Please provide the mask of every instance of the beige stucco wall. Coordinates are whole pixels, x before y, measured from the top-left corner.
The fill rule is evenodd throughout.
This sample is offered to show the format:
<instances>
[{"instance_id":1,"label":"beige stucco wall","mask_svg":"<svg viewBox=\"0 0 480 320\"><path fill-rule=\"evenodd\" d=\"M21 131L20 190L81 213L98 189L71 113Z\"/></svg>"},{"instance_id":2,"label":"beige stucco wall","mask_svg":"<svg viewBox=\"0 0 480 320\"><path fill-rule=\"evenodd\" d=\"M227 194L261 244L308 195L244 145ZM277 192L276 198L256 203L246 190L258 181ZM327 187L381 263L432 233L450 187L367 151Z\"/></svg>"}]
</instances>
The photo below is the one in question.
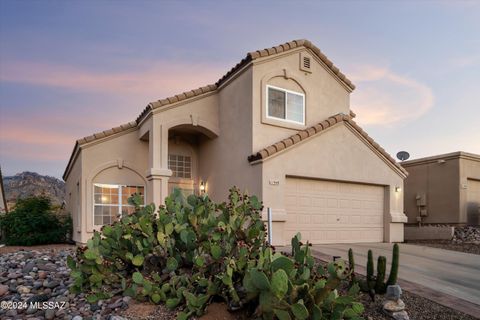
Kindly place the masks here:
<instances>
[{"instance_id":1,"label":"beige stucco wall","mask_svg":"<svg viewBox=\"0 0 480 320\"><path fill-rule=\"evenodd\" d=\"M80 243L84 243L91 237L93 230L100 228L93 225L93 183L98 182L116 184L137 184L143 181L142 184L148 187L145 177L145 173L148 167L148 142L144 141L138 139L138 133L134 129L106 139L89 144L82 147L81 174L80 185L81 183L81 210L82 214L81 225L81 232L75 231L76 235L74 240ZM67 179L67 195L76 184L76 182L72 171ZM80 166L77 159L74 166Z\"/></svg>"},{"instance_id":2,"label":"beige stucco wall","mask_svg":"<svg viewBox=\"0 0 480 320\"><path fill-rule=\"evenodd\" d=\"M214 201L225 201L228 194L228 189L234 185L249 193L258 195L266 205L274 208L275 232L281 235L284 216L283 189L286 175L378 184L384 186L387 200L385 207L385 241L403 241L403 195L394 191L396 186L403 187L403 179L362 138L343 123L297 145L260 164L252 165L247 160L248 156L303 129L338 113L349 114L349 89L307 49L299 49L267 58L258 58L214 91L154 109L134 128L108 138L88 143L82 146L82 161L77 160L67 180L70 190L76 185L75 179L80 180L82 221L80 231L75 240L84 243L90 237L93 230L93 181L106 182L121 177L118 181L144 182L146 187L146 203L162 204L164 196L168 195L168 182L172 173L168 168L168 150L186 151L188 146L175 144L168 139L174 129L198 135L198 140L190 146L195 156L196 186L200 180L205 180L208 194ZM267 84L305 93L306 104L305 125L292 125L266 118L265 88ZM309 55L312 60L312 73L300 71L300 52ZM270 179L279 180L280 184L274 187L269 184Z\"/></svg>"},{"instance_id":3,"label":"beige stucco wall","mask_svg":"<svg viewBox=\"0 0 480 320\"><path fill-rule=\"evenodd\" d=\"M460 219L470 224L480 225L480 214L477 208L480 203L480 193L476 192L473 196L473 200L468 198L467 194L469 193L468 187L473 188L473 180L478 185L480 182L480 157L476 158L470 157L466 157L460 159ZM471 203L467 202L470 200Z\"/></svg>"},{"instance_id":4,"label":"beige stucco wall","mask_svg":"<svg viewBox=\"0 0 480 320\"><path fill-rule=\"evenodd\" d=\"M425 194L427 203L426 207L428 216L422 218L422 222L429 223L478 224L480 220L477 214L468 213L468 193L469 181L475 180L480 182L480 156L461 152L408 161L403 164L410 174L405 181L405 209L409 219L408 223L417 223L416 218L418 214L418 210L415 198L417 194Z\"/></svg>"},{"instance_id":5,"label":"beige stucco wall","mask_svg":"<svg viewBox=\"0 0 480 320\"><path fill-rule=\"evenodd\" d=\"M349 90L341 84L337 78L331 74L330 70L326 67L312 54L306 48L281 54L272 59L267 59L256 61L253 67L252 91L253 125L252 130L254 139L252 147L254 152L290 136L298 131L318 123L333 115L340 113L349 114ZM295 91L302 89L305 96L305 126L290 124L285 122L266 119L266 88L267 84ZM311 58L311 73L300 70L300 52L308 54Z\"/></svg>"},{"instance_id":6,"label":"beige stucco wall","mask_svg":"<svg viewBox=\"0 0 480 320\"><path fill-rule=\"evenodd\" d=\"M258 137L252 135L252 68L248 68L226 86L222 87L218 94L220 108L218 112L220 129L220 135L214 139L203 139L199 149L199 174L202 179L207 182L207 193L216 201L223 201L227 199L229 187L236 186L250 194L255 194L261 197L261 167L250 167L247 157L252 153L252 145Z\"/></svg>"},{"instance_id":7,"label":"beige stucco wall","mask_svg":"<svg viewBox=\"0 0 480 320\"><path fill-rule=\"evenodd\" d=\"M403 214L403 193L394 191L396 186L403 188L403 178L362 139L356 134L347 125L342 123L288 149L256 166L263 166L263 196L264 206L272 208L275 234L277 245L287 244L289 240L277 236L277 232L282 235L285 218L284 190L286 175L295 176L383 185L385 189L385 209L384 224L385 232L384 241L391 242L403 242L403 223L407 219ZM278 181L278 185L271 185L269 181Z\"/></svg>"},{"instance_id":8,"label":"beige stucco wall","mask_svg":"<svg viewBox=\"0 0 480 320\"><path fill-rule=\"evenodd\" d=\"M417 223L418 210L416 196L424 194L426 198L426 204L427 216L422 218L422 223L463 223L464 221L460 214L459 158L451 158L442 163L435 160L420 164L414 163L411 164L407 163L404 164L405 169L409 172L409 176L405 180L405 198L404 198L406 214L408 217L408 223Z\"/></svg>"},{"instance_id":9,"label":"beige stucco wall","mask_svg":"<svg viewBox=\"0 0 480 320\"><path fill-rule=\"evenodd\" d=\"M185 128L200 135L204 135L212 139L216 137L220 134L218 108L218 96L214 91L201 96L162 107L153 110L152 115L143 120L139 125L138 137L148 137L148 171L146 175L148 181L149 191L147 195L148 202L152 202L158 205L163 204L163 200L169 194L169 188L168 181L172 173L168 168L168 138L171 129L178 128Z\"/></svg>"},{"instance_id":10,"label":"beige stucco wall","mask_svg":"<svg viewBox=\"0 0 480 320\"><path fill-rule=\"evenodd\" d=\"M80 152L73 163L71 170L65 184L66 192L66 212L71 214L72 218L73 226L72 240L77 242L81 242L81 224L84 219L82 214L83 210L82 194L81 192L83 184L81 174L82 176L82 152Z\"/></svg>"}]
</instances>

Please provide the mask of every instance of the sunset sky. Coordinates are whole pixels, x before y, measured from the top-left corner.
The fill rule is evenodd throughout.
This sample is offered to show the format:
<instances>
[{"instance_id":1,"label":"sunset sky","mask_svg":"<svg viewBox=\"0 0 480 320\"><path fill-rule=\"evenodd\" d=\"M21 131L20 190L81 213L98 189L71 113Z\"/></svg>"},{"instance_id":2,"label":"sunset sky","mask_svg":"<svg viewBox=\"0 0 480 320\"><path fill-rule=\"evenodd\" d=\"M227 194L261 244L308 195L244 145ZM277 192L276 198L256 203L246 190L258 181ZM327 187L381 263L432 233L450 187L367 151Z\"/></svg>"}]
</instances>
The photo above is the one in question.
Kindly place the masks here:
<instances>
[{"instance_id":1,"label":"sunset sky","mask_svg":"<svg viewBox=\"0 0 480 320\"><path fill-rule=\"evenodd\" d=\"M480 1L260 1L175 1L13 1L1 0L0 5L0 165L5 176L28 170L61 178L76 139L134 120L148 102L215 82L250 51L272 46L295 39L307 38L320 48L357 86L352 96L351 105L361 126L392 155L401 150L406 150L415 158L460 150L480 154Z\"/></svg>"}]
</instances>

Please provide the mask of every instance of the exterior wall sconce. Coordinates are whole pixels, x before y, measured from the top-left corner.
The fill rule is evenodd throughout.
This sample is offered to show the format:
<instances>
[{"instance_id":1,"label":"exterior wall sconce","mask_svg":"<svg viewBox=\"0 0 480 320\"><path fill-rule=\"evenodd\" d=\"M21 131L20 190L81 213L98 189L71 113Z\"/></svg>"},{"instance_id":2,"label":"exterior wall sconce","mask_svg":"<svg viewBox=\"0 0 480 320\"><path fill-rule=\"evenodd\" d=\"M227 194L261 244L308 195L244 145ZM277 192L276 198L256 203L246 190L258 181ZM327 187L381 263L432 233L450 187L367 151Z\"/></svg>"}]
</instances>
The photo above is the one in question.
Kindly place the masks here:
<instances>
[{"instance_id":1,"label":"exterior wall sconce","mask_svg":"<svg viewBox=\"0 0 480 320\"><path fill-rule=\"evenodd\" d=\"M203 194L204 194L206 190L206 186L204 181L202 180L200 183L199 189L202 195Z\"/></svg>"},{"instance_id":2,"label":"exterior wall sconce","mask_svg":"<svg viewBox=\"0 0 480 320\"><path fill-rule=\"evenodd\" d=\"M402 190L400 186L396 186L395 188L395 192L398 192L396 193L401 192L401 190Z\"/></svg>"}]
</instances>

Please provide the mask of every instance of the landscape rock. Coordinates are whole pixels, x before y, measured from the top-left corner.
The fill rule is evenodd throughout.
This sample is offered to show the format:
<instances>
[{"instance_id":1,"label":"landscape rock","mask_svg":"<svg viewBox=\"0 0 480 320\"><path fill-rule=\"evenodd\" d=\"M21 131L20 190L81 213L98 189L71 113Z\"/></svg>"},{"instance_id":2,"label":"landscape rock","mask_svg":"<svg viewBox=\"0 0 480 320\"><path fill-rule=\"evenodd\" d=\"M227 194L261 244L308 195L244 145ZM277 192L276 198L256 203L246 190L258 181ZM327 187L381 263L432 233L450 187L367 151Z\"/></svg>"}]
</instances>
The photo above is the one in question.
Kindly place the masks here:
<instances>
[{"instance_id":1,"label":"landscape rock","mask_svg":"<svg viewBox=\"0 0 480 320\"><path fill-rule=\"evenodd\" d=\"M468 226L458 227L459 226L455 227L454 235L452 241L452 242L457 243L469 243L480 244L480 227L476 226Z\"/></svg>"},{"instance_id":2,"label":"landscape rock","mask_svg":"<svg viewBox=\"0 0 480 320\"><path fill-rule=\"evenodd\" d=\"M44 281L43 285L44 287L49 288L51 289L56 287L60 285L60 282L55 280L48 282L45 283Z\"/></svg>"},{"instance_id":3,"label":"landscape rock","mask_svg":"<svg viewBox=\"0 0 480 320\"><path fill-rule=\"evenodd\" d=\"M0 296L2 296L6 294L7 292L8 294L9 288L9 287L5 285L0 285Z\"/></svg>"},{"instance_id":4,"label":"landscape rock","mask_svg":"<svg viewBox=\"0 0 480 320\"><path fill-rule=\"evenodd\" d=\"M39 266L39 270L50 271L48 272L53 272L57 271L57 267L56 265L51 263L46 263L48 264L42 265Z\"/></svg>"},{"instance_id":5,"label":"landscape rock","mask_svg":"<svg viewBox=\"0 0 480 320\"><path fill-rule=\"evenodd\" d=\"M35 307L31 306L29 306L25 313L28 314L33 314L37 312L37 309Z\"/></svg>"},{"instance_id":6,"label":"landscape rock","mask_svg":"<svg viewBox=\"0 0 480 320\"><path fill-rule=\"evenodd\" d=\"M45 251L41 250L31 250L0 254L0 300L5 301L25 302L29 305L36 302L53 302L62 303L64 309L48 309L42 310L30 307L25 310L0 310L0 319L39 319L43 320L58 319L71 320L94 319L106 319L123 320L119 315L129 304L132 298L128 297L116 296L110 299L106 299L95 304L88 304L84 293L77 294L69 292L69 286L74 282L70 277L70 271L66 264L67 257L75 253L75 247L69 247L56 250Z\"/></svg>"},{"instance_id":7,"label":"landscape rock","mask_svg":"<svg viewBox=\"0 0 480 320\"><path fill-rule=\"evenodd\" d=\"M16 273L10 273L6 276L10 279L16 279L23 276L22 275L21 273L14 272Z\"/></svg>"},{"instance_id":8,"label":"landscape rock","mask_svg":"<svg viewBox=\"0 0 480 320\"><path fill-rule=\"evenodd\" d=\"M56 310L52 308L53 309L49 309L45 310L45 316L44 314L45 319L50 320L55 318L55 316Z\"/></svg>"},{"instance_id":9,"label":"landscape rock","mask_svg":"<svg viewBox=\"0 0 480 320\"><path fill-rule=\"evenodd\" d=\"M35 281L33 284L33 289L38 289L42 287L43 287L43 282L41 281Z\"/></svg>"},{"instance_id":10,"label":"landscape rock","mask_svg":"<svg viewBox=\"0 0 480 320\"><path fill-rule=\"evenodd\" d=\"M390 285L387 287L387 291L385 297L387 300L391 300L395 301L401 298L402 290L400 286L398 285Z\"/></svg>"},{"instance_id":11,"label":"landscape rock","mask_svg":"<svg viewBox=\"0 0 480 320\"><path fill-rule=\"evenodd\" d=\"M29 287L23 286L18 286L16 289L19 294L25 294L30 293L31 289Z\"/></svg>"},{"instance_id":12,"label":"landscape rock","mask_svg":"<svg viewBox=\"0 0 480 320\"><path fill-rule=\"evenodd\" d=\"M400 320L408 320L410 319L406 311L402 311L398 312L394 312L390 315L393 319Z\"/></svg>"},{"instance_id":13,"label":"landscape rock","mask_svg":"<svg viewBox=\"0 0 480 320\"><path fill-rule=\"evenodd\" d=\"M386 301L383 306L383 309L388 312L399 312L404 310L405 308L405 303L400 299L396 300L398 301L388 300Z\"/></svg>"},{"instance_id":14,"label":"landscape rock","mask_svg":"<svg viewBox=\"0 0 480 320\"><path fill-rule=\"evenodd\" d=\"M31 272L35 266L35 263L34 262L30 262L28 263L23 267L22 272L22 273L27 274Z\"/></svg>"}]
</instances>

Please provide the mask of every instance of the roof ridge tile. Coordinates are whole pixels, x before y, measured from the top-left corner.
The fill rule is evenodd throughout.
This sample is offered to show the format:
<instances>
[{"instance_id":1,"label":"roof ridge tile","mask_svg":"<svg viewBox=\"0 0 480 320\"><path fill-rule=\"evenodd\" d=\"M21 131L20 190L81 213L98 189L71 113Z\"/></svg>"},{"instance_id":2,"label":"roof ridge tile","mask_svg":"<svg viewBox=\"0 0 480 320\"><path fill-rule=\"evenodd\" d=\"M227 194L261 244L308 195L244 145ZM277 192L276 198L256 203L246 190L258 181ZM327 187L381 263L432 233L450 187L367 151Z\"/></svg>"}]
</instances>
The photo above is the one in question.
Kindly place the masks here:
<instances>
[{"instance_id":1,"label":"roof ridge tile","mask_svg":"<svg viewBox=\"0 0 480 320\"><path fill-rule=\"evenodd\" d=\"M390 154L375 141L354 121L353 121L351 116L341 113L325 119L321 122L309 127L305 130L301 130L291 136L271 145L248 157L248 161L251 163L256 161L263 160L271 156L277 152L284 150L304 140L317 134L334 125L342 122L346 122L349 124L382 155L404 174L407 175L408 173L402 166L393 159Z\"/></svg>"},{"instance_id":2,"label":"roof ridge tile","mask_svg":"<svg viewBox=\"0 0 480 320\"><path fill-rule=\"evenodd\" d=\"M123 127L127 129L134 125L136 126L154 109L181 101L216 90L233 75L251 61L259 58L284 52L303 46L309 49L318 56L323 63L329 67L332 72L352 90L356 89L353 84L321 51L320 49L307 39L296 39L276 46L259 50L248 52L244 58L233 67L214 84L209 85L177 94L173 96L157 100L149 103L142 111L135 121L130 123L131 126ZM98 133L77 140L77 143L70 157L74 155L76 149L79 145L83 144L97 135L99 140L102 134ZM109 132L105 137L119 132L123 130L121 126L106 130L102 133Z\"/></svg>"}]
</instances>

